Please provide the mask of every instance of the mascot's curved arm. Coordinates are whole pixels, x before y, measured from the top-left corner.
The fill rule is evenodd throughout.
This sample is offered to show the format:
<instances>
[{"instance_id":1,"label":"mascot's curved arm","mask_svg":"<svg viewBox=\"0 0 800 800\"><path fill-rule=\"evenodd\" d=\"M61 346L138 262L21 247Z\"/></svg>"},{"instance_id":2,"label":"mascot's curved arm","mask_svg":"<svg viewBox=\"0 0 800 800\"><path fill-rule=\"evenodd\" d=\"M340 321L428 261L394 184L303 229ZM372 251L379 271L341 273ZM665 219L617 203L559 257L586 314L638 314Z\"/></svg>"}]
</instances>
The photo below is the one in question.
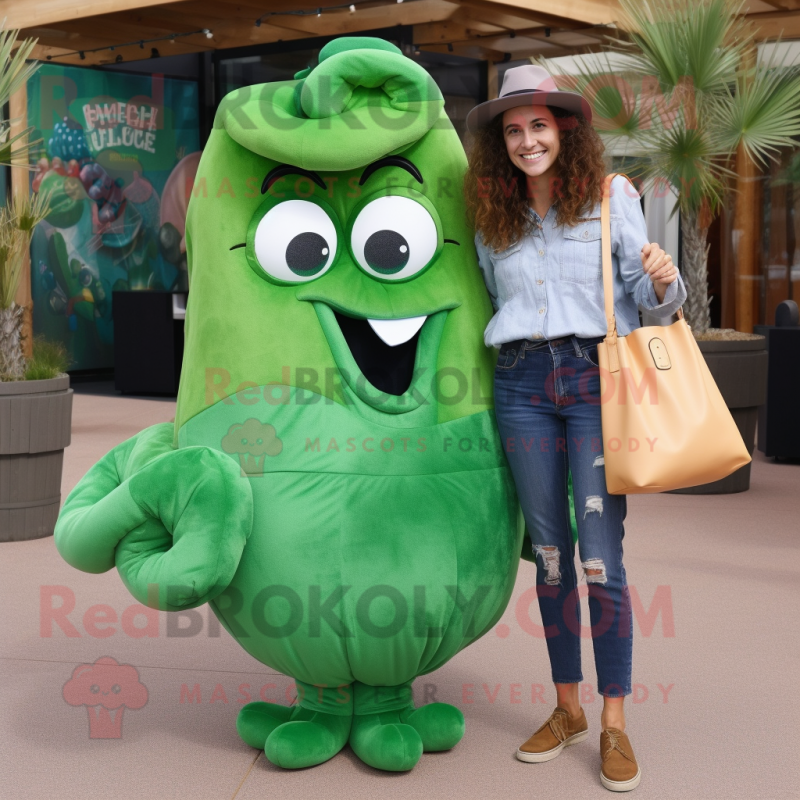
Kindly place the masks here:
<instances>
[{"instance_id":1,"label":"mascot's curved arm","mask_svg":"<svg viewBox=\"0 0 800 800\"><path fill-rule=\"evenodd\" d=\"M196 607L213 599L231 583L252 527L253 505L249 482L241 480L238 467L226 455L203 446L174 450L172 423L153 426L115 448L90 469L64 504L55 534L56 545L63 558L74 567L87 572L102 573L116 566L131 595L147 606L172 611Z\"/></svg>"}]
</instances>

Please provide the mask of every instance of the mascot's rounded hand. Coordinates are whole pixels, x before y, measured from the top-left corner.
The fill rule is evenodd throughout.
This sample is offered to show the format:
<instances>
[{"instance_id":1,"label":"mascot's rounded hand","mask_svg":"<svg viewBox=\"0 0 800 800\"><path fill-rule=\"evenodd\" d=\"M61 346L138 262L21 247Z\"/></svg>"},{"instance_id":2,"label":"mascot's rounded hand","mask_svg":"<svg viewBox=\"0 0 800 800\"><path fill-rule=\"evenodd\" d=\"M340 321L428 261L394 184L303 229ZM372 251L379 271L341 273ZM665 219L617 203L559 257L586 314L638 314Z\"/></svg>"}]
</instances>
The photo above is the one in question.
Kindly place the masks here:
<instances>
[{"instance_id":1,"label":"mascot's rounded hand","mask_svg":"<svg viewBox=\"0 0 800 800\"><path fill-rule=\"evenodd\" d=\"M99 574L116 566L128 589L141 603L164 611L196 607L214 598L228 586L235 573L252 524L252 497L249 483L240 477L239 468L226 456L205 446L173 450L173 424L152 426L113 450L94 466L65 503L55 531L55 543L63 558L78 569Z\"/></svg>"}]
</instances>

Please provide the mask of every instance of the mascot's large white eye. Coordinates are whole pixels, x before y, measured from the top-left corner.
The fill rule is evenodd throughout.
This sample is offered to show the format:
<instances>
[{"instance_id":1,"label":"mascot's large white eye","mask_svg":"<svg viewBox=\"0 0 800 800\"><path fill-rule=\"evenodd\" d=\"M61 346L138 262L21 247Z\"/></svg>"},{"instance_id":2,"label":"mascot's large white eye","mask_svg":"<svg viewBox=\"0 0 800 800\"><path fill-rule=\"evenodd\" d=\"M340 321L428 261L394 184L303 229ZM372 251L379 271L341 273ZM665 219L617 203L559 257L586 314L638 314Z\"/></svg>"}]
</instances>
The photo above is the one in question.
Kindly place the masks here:
<instances>
[{"instance_id":1,"label":"mascot's large white eye","mask_svg":"<svg viewBox=\"0 0 800 800\"><path fill-rule=\"evenodd\" d=\"M308 281L320 276L334 263L338 244L336 227L324 209L315 203L303 200L288 200L272 207L258 222L253 238L253 252L260 267L272 277L278 280L294 283Z\"/></svg>"},{"instance_id":2,"label":"mascot's large white eye","mask_svg":"<svg viewBox=\"0 0 800 800\"><path fill-rule=\"evenodd\" d=\"M354 259L364 271L373 276L388 280L401 280L409 278L423 270L432 260L438 249L438 233L436 223L428 210L420 203L406 197L393 195L380 197L366 204L359 213L352 226L350 245Z\"/></svg>"}]
</instances>

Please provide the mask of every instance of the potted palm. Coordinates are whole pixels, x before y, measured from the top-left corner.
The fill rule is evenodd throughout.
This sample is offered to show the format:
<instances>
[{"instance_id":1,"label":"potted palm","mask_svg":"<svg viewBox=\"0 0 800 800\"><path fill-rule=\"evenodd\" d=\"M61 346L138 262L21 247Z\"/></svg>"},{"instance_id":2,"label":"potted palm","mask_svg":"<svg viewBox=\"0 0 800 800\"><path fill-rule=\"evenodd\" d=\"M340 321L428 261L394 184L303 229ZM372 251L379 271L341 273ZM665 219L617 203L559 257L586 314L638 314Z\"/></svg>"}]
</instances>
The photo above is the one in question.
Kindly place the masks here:
<instances>
[{"instance_id":1,"label":"potted palm","mask_svg":"<svg viewBox=\"0 0 800 800\"><path fill-rule=\"evenodd\" d=\"M15 301L34 228L48 212L47 197L18 194L0 210L0 541L36 538L52 534L59 508L63 451L70 438L72 395L65 369L68 365L65 350L58 345L41 340L33 341L33 358L26 358L22 322L23 309ZM26 39L15 49L16 31L0 31L0 105L5 105L10 95L30 77L37 66L25 63L35 42ZM0 122L0 163L16 163L27 154L27 130L10 137L10 122Z\"/></svg>"},{"instance_id":2,"label":"potted palm","mask_svg":"<svg viewBox=\"0 0 800 800\"><path fill-rule=\"evenodd\" d=\"M752 33L740 12L743 4L734 0L662 0L657 6L641 0L619 0L626 37L609 37L603 52L585 58L576 75L566 75L554 64L547 64L560 83L586 93L594 107L597 128L611 150L630 156L628 173L648 188L673 191L677 199L672 213L680 212L682 241L679 266L689 295L683 311L751 453L754 447L757 407L765 401L767 360L764 337L732 330L710 329L708 282L708 231L715 215L735 190L736 173L729 167L737 153L762 165L779 154L779 147L796 145L792 138L800 134L800 70L774 58L759 62L752 58ZM749 489L749 464L725 480L681 491L689 493L720 493Z\"/></svg>"}]
</instances>

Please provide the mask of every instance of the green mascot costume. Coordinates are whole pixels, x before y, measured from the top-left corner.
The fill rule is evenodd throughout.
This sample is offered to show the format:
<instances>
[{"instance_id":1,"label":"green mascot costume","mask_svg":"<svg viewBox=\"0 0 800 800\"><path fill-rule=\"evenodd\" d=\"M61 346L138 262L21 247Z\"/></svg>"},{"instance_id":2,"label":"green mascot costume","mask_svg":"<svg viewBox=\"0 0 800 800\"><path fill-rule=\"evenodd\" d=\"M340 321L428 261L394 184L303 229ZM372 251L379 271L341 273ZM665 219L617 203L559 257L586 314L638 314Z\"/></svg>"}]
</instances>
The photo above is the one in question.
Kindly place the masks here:
<instances>
[{"instance_id":1,"label":"green mascot costume","mask_svg":"<svg viewBox=\"0 0 800 800\"><path fill-rule=\"evenodd\" d=\"M65 502L56 531L56 546L70 564L89 573L116 568L131 593L143 604L170 611L210 604L229 633L255 658L296 680L298 703L290 707L254 702L242 708L236 724L241 737L283 768L302 768L331 759L347 742L363 762L382 770L409 770L425 751L448 750L464 735L462 712L442 702L414 708L411 687L414 678L437 669L496 624L511 595L522 545L515 490L495 426L491 391L494 356L481 339L492 309L479 273L460 191L466 160L437 86L423 69L382 40L345 37L323 48L318 66L291 81L242 88L223 99L199 167L187 221L190 284L184 360L175 423L152 426L114 449L90 470Z\"/></svg>"}]
</instances>

